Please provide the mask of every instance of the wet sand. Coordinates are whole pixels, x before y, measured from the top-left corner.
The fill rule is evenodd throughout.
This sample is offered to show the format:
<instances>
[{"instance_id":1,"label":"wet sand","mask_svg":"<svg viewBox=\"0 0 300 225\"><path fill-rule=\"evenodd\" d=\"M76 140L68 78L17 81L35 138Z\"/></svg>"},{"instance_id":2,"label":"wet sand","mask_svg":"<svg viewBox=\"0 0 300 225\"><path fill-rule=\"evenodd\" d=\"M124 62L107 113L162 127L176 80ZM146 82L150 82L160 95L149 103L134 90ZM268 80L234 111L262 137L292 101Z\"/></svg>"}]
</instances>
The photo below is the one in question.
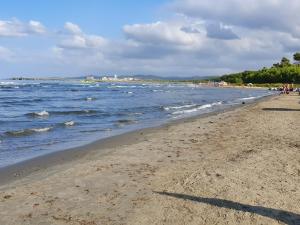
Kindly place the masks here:
<instances>
[{"instance_id":1,"label":"wet sand","mask_svg":"<svg viewBox=\"0 0 300 225\"><path fill-rule=\"evenodd\" d=\"M86 146L86 151L78 149L44 157L0 171L0 224L75 224L82 225L105 224L253 224L300 224L300 96L290 96L273 97L273 98L243 107L204 117L194 118L156 128L147 129L113 138Z\"/></svg>"}]
</instances>

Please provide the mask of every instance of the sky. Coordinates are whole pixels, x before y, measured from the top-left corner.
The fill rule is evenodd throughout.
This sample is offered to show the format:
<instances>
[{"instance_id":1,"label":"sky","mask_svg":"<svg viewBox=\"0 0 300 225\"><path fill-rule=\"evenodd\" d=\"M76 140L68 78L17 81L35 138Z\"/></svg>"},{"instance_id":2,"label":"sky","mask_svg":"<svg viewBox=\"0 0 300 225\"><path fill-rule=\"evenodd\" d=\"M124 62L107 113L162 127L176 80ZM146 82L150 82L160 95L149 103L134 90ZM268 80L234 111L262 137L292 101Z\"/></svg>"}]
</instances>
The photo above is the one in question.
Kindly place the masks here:
<instances>
[{"instance_id":1,"label":"sky","mask_svg":"<svg viewBox=\"0 0 300 225\"><path fill-rule=\"evenodd\" d=\"M284 56L291 59L294 52L300 51L300 0L285 1L281 0L178 0L109 0L28 0L24 1L16 0L0 0L0 79L15 76L78 76L90 74L99 75L115 74L122 75L138 74L168 76L199 76L218 75L245 70L252 70L271 65L279 61Z\"/></svg>"}]
</instances>

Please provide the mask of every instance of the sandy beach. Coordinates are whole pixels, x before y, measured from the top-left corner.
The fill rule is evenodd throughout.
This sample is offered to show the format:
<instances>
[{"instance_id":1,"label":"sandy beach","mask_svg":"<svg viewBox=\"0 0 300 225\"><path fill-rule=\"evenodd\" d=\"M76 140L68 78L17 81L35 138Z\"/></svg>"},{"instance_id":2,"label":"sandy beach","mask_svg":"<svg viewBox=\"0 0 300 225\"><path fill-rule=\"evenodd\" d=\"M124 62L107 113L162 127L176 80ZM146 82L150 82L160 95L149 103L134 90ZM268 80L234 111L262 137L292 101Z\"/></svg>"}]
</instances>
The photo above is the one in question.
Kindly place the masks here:
<instances>
[{"instance_id":1,"label":"sandy beach","mask_svg":"<svg viewBox=\"0 0 300 225\"><path fill-rule=\"evenodd\" d=\"M77 149L44 157L0 171L0 225L27 224L58 224L90 225L117 224L168 224L172 225L195 224L300 224L300 97L295 95L277 96L262 101L219 113L183 120L156 128L147 129L88 145L85 150Z\"/></svg>"}]
</instances>

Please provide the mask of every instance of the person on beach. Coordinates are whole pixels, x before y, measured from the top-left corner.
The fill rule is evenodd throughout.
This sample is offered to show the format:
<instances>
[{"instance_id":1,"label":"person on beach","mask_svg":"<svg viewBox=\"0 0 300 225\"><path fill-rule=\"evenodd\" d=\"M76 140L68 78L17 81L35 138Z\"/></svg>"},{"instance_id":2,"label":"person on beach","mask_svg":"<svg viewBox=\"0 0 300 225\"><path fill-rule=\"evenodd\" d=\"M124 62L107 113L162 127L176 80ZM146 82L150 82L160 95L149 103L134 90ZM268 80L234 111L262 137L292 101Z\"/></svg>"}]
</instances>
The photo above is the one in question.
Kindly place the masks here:
<instances>
[{"instance_id":1,"label":"person on beach","mask_svg":"<svg viewBox=\"0 0 300 225\"><path fill-rule=\"evenodd\" d=\"M282 90L281 94L289 94L289 90L290 92L289 88L289 84L285 84L282 86Z\"/></svg>"},{"instance_id":2,"label":"person on beach","mask_svg":"<svg viewBox=\"0 0 300 225\"><path fill-rule=\"evenodd\" d=\"M281 94L285 94L286 92L286 85L284 83L280 89L281 90Z\"/></svg>"}]
</instances>

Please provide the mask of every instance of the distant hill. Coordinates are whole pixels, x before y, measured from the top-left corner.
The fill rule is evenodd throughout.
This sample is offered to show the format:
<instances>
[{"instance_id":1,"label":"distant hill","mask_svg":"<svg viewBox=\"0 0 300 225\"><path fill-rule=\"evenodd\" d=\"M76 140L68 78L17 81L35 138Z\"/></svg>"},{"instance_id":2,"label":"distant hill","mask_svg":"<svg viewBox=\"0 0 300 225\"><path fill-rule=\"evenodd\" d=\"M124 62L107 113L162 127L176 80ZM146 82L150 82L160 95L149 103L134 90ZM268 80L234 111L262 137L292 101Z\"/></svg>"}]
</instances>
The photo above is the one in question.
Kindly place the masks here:
<instances>
[{"instance_id":1,"label":"distant hill","mask_svg":"<svg viewBox=\"0 0 300 225\"><path fill-rule=\"evenodd\" d=\"M208 80L215 80L219 78L220 77L214 76L192 76L188 77L168 76L168 77L153 75L119 75L118 77L122 78L123 77L132 77L137 79L146 80L154 80L173 81L181 81ZM24 77L20 76L22 77L15 77L10 79L17 80L81 80L86 78L86 76L66 77L40 77ZM100 78L104 76L102 76L92 75L95 79L99 79Z\"/></svg>"},{"instance_id":2,"label":"distant hill","mask_svg":"<svg viewBox=\"0 0 300 225\"><path fill-rule=\"evenodd\" d=\"M197 76L183 77L171 76L163 77L165 76L149 75L138 74L136 75L118 75L119 78L126 77L130 77L143 80L155 80L174 81L181 81L190 80L188 81L197 80L214 80L220 78L217 76ZM79 76L77 77L68 77L64 79L84 79L87 77L85 76ZM94 78L98 79L104 76L92 75ZM111 77L113 76L108 76Z\"/></svg>"},{"instance_id":3,"label":"distant hill","mask_svg":"<svg viewBox=\"0 0 300 225\"><path fill-rule=\"evenodd\" d=\"M189 81L196 80L213 80L219 77L215 76L202 76L204 77L198 76L183 77L173 76L168 76L168 77L152 75L134 75L130 77L133 77L138 79L151 80L165 80L180 81L191 80Z\"/></svg>"}]
</instances>

